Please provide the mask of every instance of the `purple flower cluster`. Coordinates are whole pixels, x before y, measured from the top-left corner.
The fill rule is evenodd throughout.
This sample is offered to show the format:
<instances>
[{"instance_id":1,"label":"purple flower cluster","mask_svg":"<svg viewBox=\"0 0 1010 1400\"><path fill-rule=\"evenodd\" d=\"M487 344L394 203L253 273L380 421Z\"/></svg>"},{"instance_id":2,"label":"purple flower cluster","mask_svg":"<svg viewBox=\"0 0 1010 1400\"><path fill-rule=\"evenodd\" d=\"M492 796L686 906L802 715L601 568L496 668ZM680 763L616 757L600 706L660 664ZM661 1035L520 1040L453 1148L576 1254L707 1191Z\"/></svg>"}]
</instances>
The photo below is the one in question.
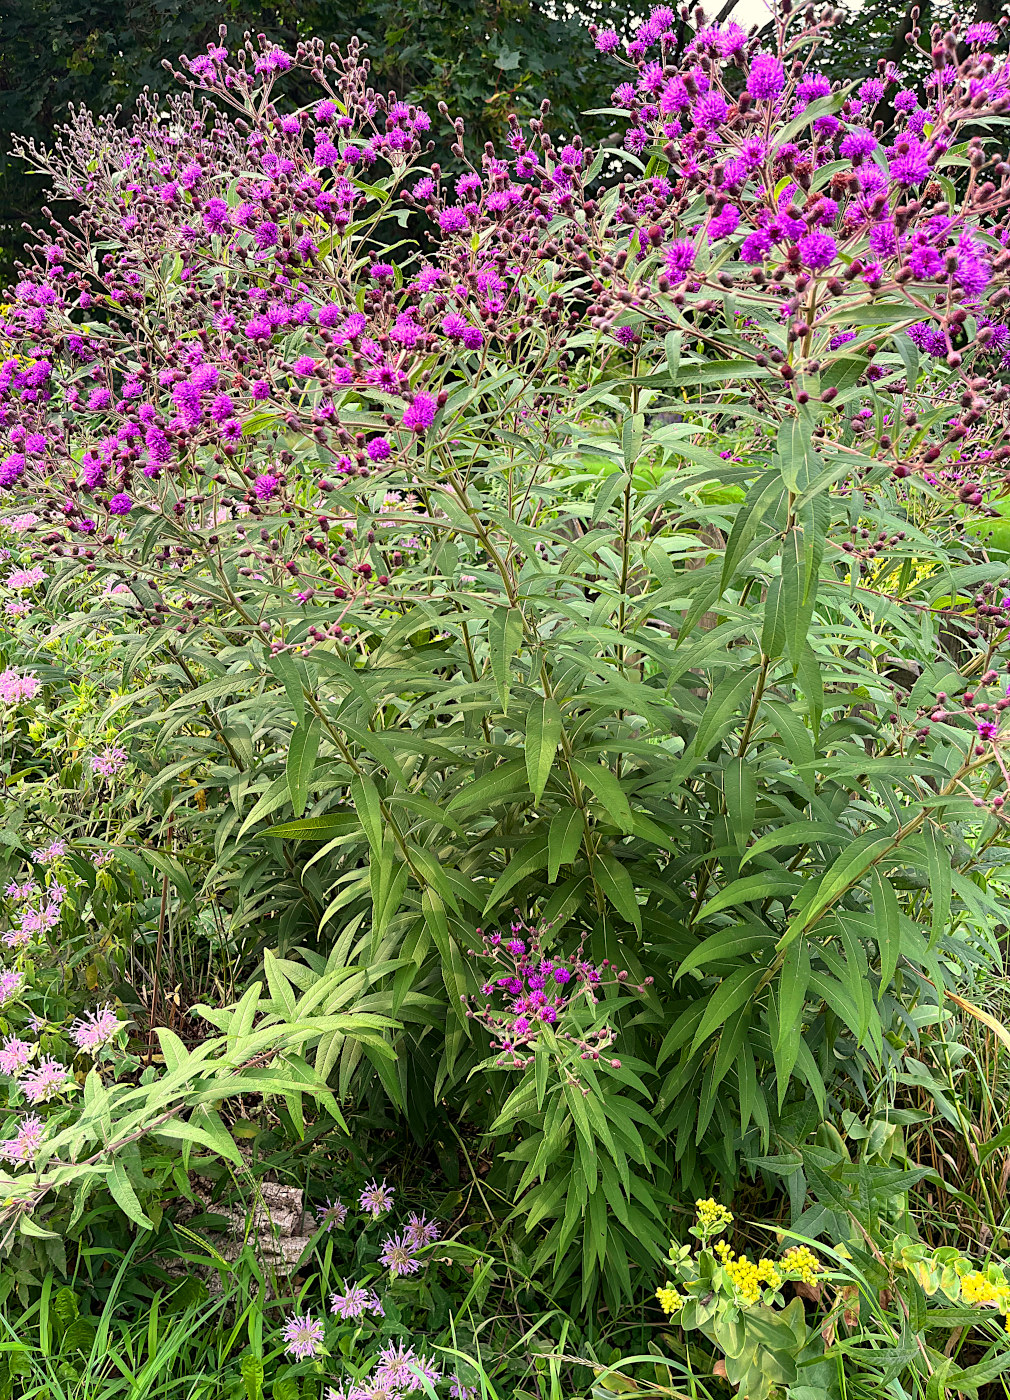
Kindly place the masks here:
<instances>
[{"instance_id":1,"label":"purple flower cluster","mask_svg":"<svg viewBox=\"0 0 1010 1400\"><path fill-rule=\"evenodd\" d=\"M534 1049L562 1041L575 1047L582 1058L597 1060L616 1037L610 1024L589 1028L582 1027L577 1010L596 1007L603 977L609 973L614 983L626 983L627 973L614 974L607 959L597 965L586 960L581 949L562 960L544 955L544 932L521 921L512 924L509 934L477 932L482 936L482 948L468 952L481 968L480 1000L463 996L467 1016L477 1019L490 1031L494 1045L500 1052L498 1064L519 1069L532 1062ZM616 1069L620 1061L610 1061Z\"/></svg>"},{"instance_id":2,"label":"purple flower cluster","mask_svg":"<svg viewBox=\"0 0 1010 1400\"><path fill-rule=\"evenodd\" d=\"M425 1384L435 1388L443 1379L441 1369L430 1360L417 1352L414 1347L405 1345L401 1342L391 1342L379 1350L373 1369L368 1375L326 1391L328 1400L393 1400L424 1389Z\"/></svg>"},{"instance_id":3,"label":"purple flower cluster","mask_svg":"<svg viewBox=\"0 0 1010 1400\"><path fill-rule=\"evenodd\" d=\"M6 669L0 673L0 703L13 706L33 698L37 691L40 683L32 673L21 673L14 669Z\"/></svg>"}]
</instances>

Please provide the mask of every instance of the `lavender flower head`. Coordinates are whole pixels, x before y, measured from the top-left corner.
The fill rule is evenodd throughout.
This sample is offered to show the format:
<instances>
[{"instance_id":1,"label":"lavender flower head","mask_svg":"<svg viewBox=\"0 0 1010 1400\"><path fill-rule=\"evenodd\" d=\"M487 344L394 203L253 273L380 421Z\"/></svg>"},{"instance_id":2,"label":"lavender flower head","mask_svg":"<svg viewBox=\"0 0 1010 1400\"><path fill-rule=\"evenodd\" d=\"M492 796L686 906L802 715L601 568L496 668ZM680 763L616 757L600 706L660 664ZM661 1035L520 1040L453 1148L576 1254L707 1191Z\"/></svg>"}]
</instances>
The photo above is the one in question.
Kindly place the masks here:
<instances>
[{"instance_id":1,"label":"lavender flower head","mask_svg":"<svg viewBox=\"0 0 1010 1400\"><path fill-rule=\"evenodd\" d=\"M418 1244L406 1231L403 1235L390 1235L383 1240L380 1261L395 1276L404 1276L418 1272L421 1263L416 1256Z\"/></svg>"},{"instance_id":2,"label":"lavender flower head","mask_svg":"<svg viewBox=\"0 0 1010 1400\"><path fill-rule=\"evenodd\" d=\"M41 1057L34 1069L26 1073L22 1081L23 1092L30 1103L37 1104L47 1101L60 1094L77 1087L71 1076L68 1066L50 1056Z\"/></svg>"},{"instance_id":3,"label":"lavender flower head","mask_svg":"<svg viewBox=\"0 0 1010 1400\"><path fill-rule=\"evenodd\" d=\"M303 1316L294 1314L286 1323L282 1333L285 1344L285 1350L299 1360L305 1360L321 1353L324 1334L324 1328L321 1321L308 1314Z\"/></svg>"},{"instance_id":4,"label":"lavender flower head","mask_svg":"<svg viewBox=\"0 0 1010 1400\"><path fill-rule=\"evenodd\" d=\"M438 1240L441 1236L441 1227L436 1221L428 1221L423 1212L419 1215L413 1212L409 1217L405 1234L418 1248Z\"/></svg>"},{"instance_id":5,"label":"lavender flower head","mask_svg":"<svg viewBox=\"0 0 1010 1400\"><path fill-rule=\"evenodd\" d=\"M379 1351L373 1379L380 1385L406 1394L422 1389L422 1378L435 1387L441 1380L441 1371L431 1362L417 1354L413 1347L406 1347L401 1343L390 1343Z\"/></svg>"},{"instance_id":6,"label":"lavender flower head","mask_svg":"<svg viewBox=\"0 0 1010 1400\"><path fill-rule=\"evenodd\" d=\"M378 1219L392 1208L394 1189L389 1187L384 1180L380 1185L373 1178L362 1191L359 1198L360 1208L369 1214L374 1219Z\"/></svg>"},{"instance_id":7,"label":"lavender flower head","mask_svg":"<svg viewBox=\"0 0 1010 1400\"><path fill-rule=\"evenodd\" d=\"M107 745L100 753L92 756L90 760L92 769L101 776L110 777L120 772L127 762L127 754L125 750L115 745Z\"/></svg>"},{"instance_id":8,"label":"lavender flower head","mask_svg":"<svg viewBox=\"0 0 1010 1400\"><path fill-rule=\"evenodd\" d=\"M328 1198L325 1204L316 1207L319 1226L325 1225L326 1231L330 1231L335 1227L343 1227L349 1209L338 1199L334 1201Z\"/></svg>"},{"instance_id":9,"label":"lavender flower head","mask_svg":"<svg viewBox=\"0 0 1010 1400\"><path fill-rule=\"evenodd\" d=\"M86 1012L74 1022L71 1028L71 1036L79 1050L93 1054L113 1038L122 1025L114 1009L108 1004L92 1012Z\"/></svg>"},{"instance_id":10,"label":"lavender flower head","mask_svg":"<svg viewBox=\"0 0 1010 1400\"><path fill-rule=\"evenodd\" d=\"M360 1285L353 1285L341 1293L332 1293L330 1300L332 1313L344 1320L361 1320L367 1312L380 1317L384 1315L381 1301L375 1292Z\"/></svg>"},{"instance_id":11,"label":"lavender flower head","mask_svg":"<svg viewBox=\"0 0 1010 1400\"><path fill-rule=\"evenodd\" d=\"M22 1120L16 1135L12 1138L0 1143L0 1155L15 1166L33 1161L35 1154L45 1138L45 1126L43 1120L36 1115L28 1115Z\"/></svg>"}]
</instances>

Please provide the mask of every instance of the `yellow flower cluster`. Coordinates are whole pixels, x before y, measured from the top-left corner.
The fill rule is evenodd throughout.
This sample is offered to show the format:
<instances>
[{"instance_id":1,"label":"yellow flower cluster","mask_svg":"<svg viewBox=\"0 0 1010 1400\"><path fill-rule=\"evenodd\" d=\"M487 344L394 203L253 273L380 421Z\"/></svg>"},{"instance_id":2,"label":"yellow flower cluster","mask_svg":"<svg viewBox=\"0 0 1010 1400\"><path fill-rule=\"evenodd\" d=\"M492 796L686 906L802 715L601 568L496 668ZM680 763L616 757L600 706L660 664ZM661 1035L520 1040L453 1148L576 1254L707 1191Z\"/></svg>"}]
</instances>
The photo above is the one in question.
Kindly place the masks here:
<instances>
[{"instance_id":1,"label":"yellow flower cluster","mask_svg":"<svg viewBox=\"0 0 1010 1400\"><path fill-rule=\"evenodd\" d=\"M700 1229L707 1234L716 1233L726 1228L734 1220L731 1212L713 1199L697 1199L696 1204L697 1219Z\"/></svg>"},{"instance_id":2,"label":"yellow flower cluster","mask_svg":"<svg viewBox=\"0 0 1010 1400\"><path fill-rule=\"evenodd\" d=\"M979 1271L973 1271L961 1277L960 1283L962 1300L967 1304L982 1304L995 1303L1005 1312L1010 1306L1010 1286L1004 1283L992 1283L985 1274Z\"/></svg>"},{"instance_id":3,"label":"yellow flower cluster","mask_svg":"<svg viewBox=\"0 0 1010 1400\"><path fill-rule=\"evenodd\" d=\"M765 1284L774 1291L780 1287L782 1280L774 1261L767 1258L760 1258L755 1265L746 1255L738 1259L733 1259L733 1251L724 1248L719 1254L726 1272L746 1304L751 1305L758 1303L761 1298L761 1285Z\"/></svg>"},{"instance_id":4,"label":"yellow flower cluster","mask_svg":"<svg viewBox=\"0 0 1010 1400\"><path fill-rule=\"evenodd\" d=\"M664 1312L669 1315L677 1311L683 1306L685 1299L675 1288L669 1286L657 1288L656 1296Z\"/></svg>"},{"instance_id":5,"label":"yellow flower cluster","mask_svg":"<svg viewBox=\"0 0 1010 1400\"><path fill-rule=\"evenodd\" d=\"M819 1262L810 1250L805 1246L796 1246L787 1250L780 1261L782 1266L789 1272L799 1273L801 1281L807 1284L813 1284L820 1269Z\"/></svg>"}]
</instances>

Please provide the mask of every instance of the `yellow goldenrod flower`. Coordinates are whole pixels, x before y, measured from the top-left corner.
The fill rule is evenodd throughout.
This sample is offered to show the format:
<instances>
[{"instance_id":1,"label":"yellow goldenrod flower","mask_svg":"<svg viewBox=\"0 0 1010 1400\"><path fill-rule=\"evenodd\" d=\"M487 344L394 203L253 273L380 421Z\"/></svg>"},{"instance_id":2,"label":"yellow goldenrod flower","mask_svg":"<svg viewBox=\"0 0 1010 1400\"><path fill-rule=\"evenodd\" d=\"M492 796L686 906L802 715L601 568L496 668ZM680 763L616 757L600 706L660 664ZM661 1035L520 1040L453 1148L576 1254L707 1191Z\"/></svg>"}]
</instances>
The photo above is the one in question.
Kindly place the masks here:
<instances>
[{"instance_id":1,"label":"yellow goldenrod flower","mask_svg":"<svg viewBox=\"0 0 1010 1400\"><path fill-rule=\"evenodd\" d=\"M697 1219L700 1229L707 1234L714 1234L726 1228L734 1220L731 1212L713 1199L697 1199L696 1204Z\"/></svg>"},{"instance_id":2,"label":"yellow goldenrod flower","mask_svg":"<svg viewBox=\"0 0 1010 1400\"><path fill-rule=\"evenodd\" d=\"M724 1240L717 1240L714 1245L714 1251L721 1263L725 1265L734 1259L735 1253Z\"/></svg>"},{"instance_id":3,"label":"yellow goldenrod flower","mask_svg":"<svg viewBox=\"0 0 1010 1400\"><path fill-rule=\"evenodd\" d=\"M765 1257L758 1260L757 1269L757 1277L772 1289L776 1289L781 1285L782 1279L773 1260Z\"/></svg>"},{"instance_id":4,"label":"yellow goldenrod flower","mask_svg":"<svg viewBox=\"0 0 1010 1400\"><path fill-rule=\"evenodd\" d=\"M990 1282L986 1275L978 1271L973 1271L961 1277L961 1290L962 1298L966 1303L980 1305L999 1301L1001 1291L1000 1286Z\"/></svg>"},{"instance_id":5,"label":"yellow goldenrod flower","mask_svg":"<svg viewBox=\"0 0 1010 1400\"><path fill-rule=\"evenodd\" d=\"M761 1297L761 1282L758 1267L745 1255L739 1259L725 1263L724 1268L745 1304L750 1305L758 1303Z\"/></svg>"},{"instance_id":6,"label":"yellow goldenrod flower","mask_svg":"<svg viewBox=\"0 0 1010 1400\"><path fill-rule=\"evenodd\" d=\"M657 1288L656 1296L664 1312L669 1315L677 1311L683 1306L685 1299L675 1288L669 1286Z\"/></svg>"},{"instance_id":7,"label":"yellow goldenrod flower","mask_svg":"<svg viewBox=\"0 0 1010 1400\"><path fill-rule=\"evenodd\" d=\"M820 1269L819 1262L810 1250L805 1246L796 1246L787 1250L781 1260L781 1266L789 1272L794 1272L799 1274L801 1281L807 1284L813 1284Z\"/></svg>"}]
</instances>

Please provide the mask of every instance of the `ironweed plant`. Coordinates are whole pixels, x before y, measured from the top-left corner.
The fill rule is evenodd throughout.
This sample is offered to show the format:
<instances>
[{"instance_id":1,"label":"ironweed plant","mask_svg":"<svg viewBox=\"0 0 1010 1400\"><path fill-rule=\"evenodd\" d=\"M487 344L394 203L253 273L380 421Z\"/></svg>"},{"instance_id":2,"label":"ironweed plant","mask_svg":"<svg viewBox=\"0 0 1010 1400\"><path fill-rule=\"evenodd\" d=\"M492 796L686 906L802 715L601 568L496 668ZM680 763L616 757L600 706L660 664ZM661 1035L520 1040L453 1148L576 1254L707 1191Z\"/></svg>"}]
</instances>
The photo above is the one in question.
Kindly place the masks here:
<instances>
[{"instance_id":1,"label":"ironweed plant","mask_svg":"<svg viewBox=\"0 0 1010 1400\"><path fill-rule=\"evenodd\" d=\"M1003 841L1010 583L977 534L1006 492L1010 170L1001 146L1010 80L992 23L912 35L933 76L906 86L897 68L838 84L817 70L835 16L783 4L764 49L736 25L698 26L681 49L671 9L658 7L623 47L614 30L595 33L624 147L594 153L550 133L547 112L480 153L453 127L464 174L448 182L426 152L433 117L371 88L362 52L253 42L179 61L174 96L146 96L130 125L81 113L52 149L24 152L78 214L40 239L6 300L0 476L42 616L105 638L124 671L108 739L149 781L111 799L151 848L168 842L248 977L264 952L273 1015L312 1002L320 978L360 1011L388 1018L383 1045L331 1029L309 1043L312 1070L340 1095L390 1095L422 1135L444 1114L486 1130L490 1189L513 1210L519 1244L562 1296L629 1298L667 1250L666 1204L682 1186L701 1196L782 1141L801 1141L840 1101L889 1093L918 1037L914 1007L956 996L993 951L985 852ZM549 1053L517 1066L518 1086L487 1055L502 1026L466 1014L483 985L466 952L515 911L550 936L538 953L558 968L574 953L629 973L598 992L608 1052L569 1075ZM283 97L293 73L319 90L305 107ZM78 811L61 839L92 839L94 814Z\"/></svg>"}]
</instances>

